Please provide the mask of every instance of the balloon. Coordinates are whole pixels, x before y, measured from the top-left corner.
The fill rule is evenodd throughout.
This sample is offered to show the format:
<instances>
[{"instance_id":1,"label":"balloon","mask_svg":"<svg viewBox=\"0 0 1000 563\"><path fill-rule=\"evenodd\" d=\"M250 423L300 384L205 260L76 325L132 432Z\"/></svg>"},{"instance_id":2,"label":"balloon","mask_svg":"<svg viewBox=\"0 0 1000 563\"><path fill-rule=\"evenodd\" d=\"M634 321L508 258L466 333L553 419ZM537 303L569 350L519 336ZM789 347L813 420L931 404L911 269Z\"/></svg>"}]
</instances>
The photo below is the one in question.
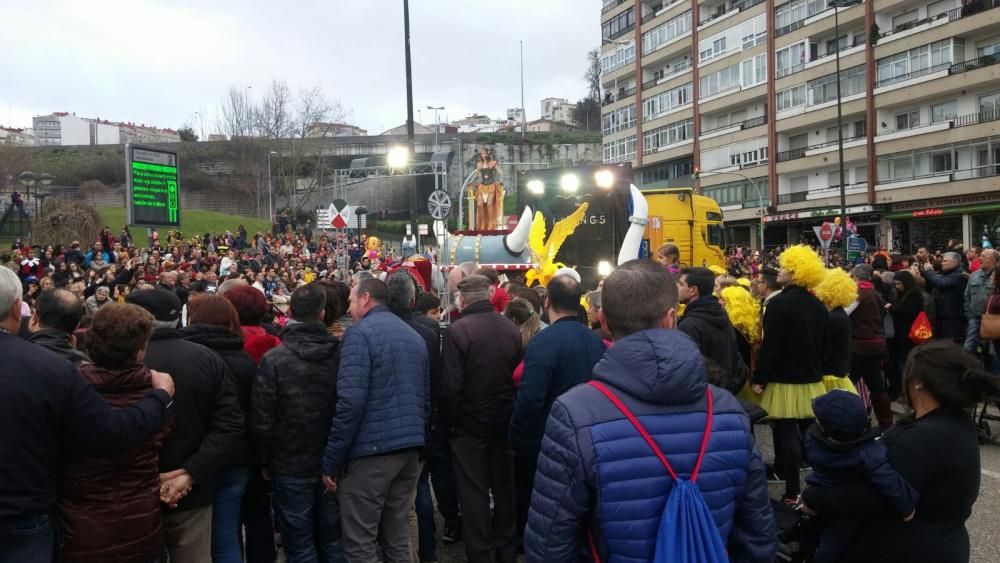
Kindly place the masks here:
<instances>
[{"instance_id":1,"label":"balloon","mask_svg":"<svg viewBox=\"0 0 1000 563\"><path fill-rule=\"evenodd\" d=\"M841 217L837 216L836 218L835 216L834 223L835 225L840 226L842 221L841 222Z\"/></svg>"}]
</instances>

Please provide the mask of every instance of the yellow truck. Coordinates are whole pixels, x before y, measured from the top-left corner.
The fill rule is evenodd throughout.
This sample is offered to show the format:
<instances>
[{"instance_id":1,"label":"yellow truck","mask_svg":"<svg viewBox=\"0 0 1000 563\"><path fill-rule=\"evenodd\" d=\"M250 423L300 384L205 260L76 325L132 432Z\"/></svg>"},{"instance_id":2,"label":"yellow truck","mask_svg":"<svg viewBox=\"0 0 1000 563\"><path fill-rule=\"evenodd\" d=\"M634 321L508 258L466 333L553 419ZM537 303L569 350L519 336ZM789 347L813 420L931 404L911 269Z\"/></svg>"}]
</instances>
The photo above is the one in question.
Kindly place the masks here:
<instances>
[{"instance_id":1,"label":"yellow truck","mask_svg":"<svg viewBox=\"0 0 1000 563\"><path fill-rule=\"evenodd\" d=\"M641 190L647 201L649 215L641 256L653 256L658 248L667 242L676 244L680 251L682 266L715 266L725 267L723 214L717 202L708 197L696 194L692 188L663 188L659 189Z\"/></svg>"}]
</instances>

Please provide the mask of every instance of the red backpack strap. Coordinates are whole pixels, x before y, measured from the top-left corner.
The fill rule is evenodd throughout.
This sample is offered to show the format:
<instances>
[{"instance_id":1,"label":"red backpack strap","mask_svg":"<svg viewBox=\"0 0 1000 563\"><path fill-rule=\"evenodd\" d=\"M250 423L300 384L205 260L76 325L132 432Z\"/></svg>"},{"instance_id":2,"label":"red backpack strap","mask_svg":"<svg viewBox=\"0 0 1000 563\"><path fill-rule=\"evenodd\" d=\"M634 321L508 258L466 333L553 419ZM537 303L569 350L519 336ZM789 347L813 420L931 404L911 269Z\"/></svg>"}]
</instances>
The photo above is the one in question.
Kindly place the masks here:
<instances>
[{"instance_id":1,"label":"red backpack strap","mask_svg":"<svg viewBox=\"0 0 1000 563\"><path fill-rule=\"evenodd\" d=\"M638 432L663 465L666 470L675 481L680 479L664 455L651 436L627 406L609 389L601 382L591 380L589 384L603 393L630 422ZM696 481L708 444L713 423L713 400L710 388L706 387L706 426L696 463L689 480L693 483Z\"/></svg>"}]
</instances>

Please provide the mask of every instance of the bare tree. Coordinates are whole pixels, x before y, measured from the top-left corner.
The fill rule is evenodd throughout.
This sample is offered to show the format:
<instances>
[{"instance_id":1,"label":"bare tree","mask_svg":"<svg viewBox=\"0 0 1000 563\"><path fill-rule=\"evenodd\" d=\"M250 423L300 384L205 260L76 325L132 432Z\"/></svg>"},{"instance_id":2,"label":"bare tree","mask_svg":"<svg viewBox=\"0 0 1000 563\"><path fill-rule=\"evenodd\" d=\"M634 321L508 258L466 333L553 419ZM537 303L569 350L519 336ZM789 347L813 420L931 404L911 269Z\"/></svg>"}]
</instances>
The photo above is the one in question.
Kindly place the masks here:
<instances>
[{"instance_id":1,"label":"bare tree","mask_svg":"<svg viewBox=\"0 0 1000 563\"><path fill-rule=\"evenodd\" d=\"M600 100L602 68L600 58L600 54L598 49L593 49L588 54L588 69L584 76L585 81L587 81L589 90L588 94L591 99L599 101Z\"/></svg>"},{"instance_id":2,"label":"bare tree","mask_svg":"<svg viewBox=\"0 0 1000 563\"><path fill-rule=\"evenodd\" d=\"M221 102L217 127L220 132L231 139L249 138L253 135L255 127L255 109L246 90L234 86L230 88L227 95Z\"/></svg>"},{"instance_id":3,"label":"bare tree","mask_svg":"<svg viewBox=\"0 0 1000 563\"><path fill-rule=\"evenodd\" d=\"M258 106L254 110L256 136L268 139L281 139L289 137L294 131L295 127L292 105L292 97L287 82L273 80Z\"/></svg>"}]
</instances>

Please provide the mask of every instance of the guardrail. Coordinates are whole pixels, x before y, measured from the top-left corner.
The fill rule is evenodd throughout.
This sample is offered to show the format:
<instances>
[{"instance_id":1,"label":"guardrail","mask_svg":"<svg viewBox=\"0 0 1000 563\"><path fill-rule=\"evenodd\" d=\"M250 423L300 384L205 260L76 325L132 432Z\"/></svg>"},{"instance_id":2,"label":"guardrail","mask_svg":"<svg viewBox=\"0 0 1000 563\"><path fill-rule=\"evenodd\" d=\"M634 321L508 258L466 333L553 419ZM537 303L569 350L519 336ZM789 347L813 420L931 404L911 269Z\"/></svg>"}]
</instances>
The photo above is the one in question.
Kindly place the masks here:
<instances>
[{"instance_id":1,"label":"guardrail","mask_svg":"<svg viewBox=\"0 0 1000 563\"><path fill-rule=\"evenodd\" d=\"M763 125L767 123L767 116L765 115L759 117L748 119L738 123L732 123L722 126L700 132L701 136L715 132L739 126L740 130L744 130Z\"/></svg>"},{"instance_id":2,"label":"guardrail","mask_svg":"<svg viewBox=\"0 0 1000 563\"><path fill-rule=\"evenodd\" d=\"M956 64L950 66L948 74L953 75L958 74L985 67L994 65L1000 62L1000 53L995 53L993 54L987 55Z\"/></svg>"},{"instance_id":3,"label":"guardrail","mask_svg":"<svg viewBox=\"0 0 1000 563\"><path fill-rule=\"evenodd\" d=\"M613 3L606 5L602 8L601 14L603 15L609 12L624 3L627 0L615 0Z\"/></svg>"},{"instance_id":4,"label":"guardrail","mask_svg":"<svg viewBox=\"0 0 1000 563\"><path fill-rule=\"evenodd\" d=\"M879 80L876 84L876 88L882 87L917 78L943 70L949 69L949 74L953 74L950 69L958 65L953 65L949 62L909 72L902 75L894 76L890 78Z\"/></svg>"},{"instance_id":5,"label":"guardrail","mask_svg":"<svg viewBox=\"0 0 1000 563\"><path fill-rule=\"evenodd\" d=\"M904 23L880 34L878 38L888 37L928 23L947 18L950 22L977 14L990 9L1000 7L1000 0L973 0L963 6L929 17Z\"/></svg>"},{"instance_id":6,"label":"guardrail","mask_svg":"<svg viewBox=\"0 0 1000 563\"><path fill-rule=\"evenodd\" d=\"M834 140L797 149L780 152L776 155L777 162L784 162L805 157L807 151L838 145L839 140ZM852 137L843 139L844 143L865 139L866 135Z\"/></svg>"},{"instance_id":7,"label":"guardrail","mask_svg":"<svg viewBox=\"0 0 1000 563\"><path fill-rule=\"evenodd\" d=\"M766 0L741 0L743 1L733 3L728 9L724 9L721 11L704 20L699 21L699 27L704 25L729 13L744 10L764 2Z\"/></svg>"}]
</instances>

